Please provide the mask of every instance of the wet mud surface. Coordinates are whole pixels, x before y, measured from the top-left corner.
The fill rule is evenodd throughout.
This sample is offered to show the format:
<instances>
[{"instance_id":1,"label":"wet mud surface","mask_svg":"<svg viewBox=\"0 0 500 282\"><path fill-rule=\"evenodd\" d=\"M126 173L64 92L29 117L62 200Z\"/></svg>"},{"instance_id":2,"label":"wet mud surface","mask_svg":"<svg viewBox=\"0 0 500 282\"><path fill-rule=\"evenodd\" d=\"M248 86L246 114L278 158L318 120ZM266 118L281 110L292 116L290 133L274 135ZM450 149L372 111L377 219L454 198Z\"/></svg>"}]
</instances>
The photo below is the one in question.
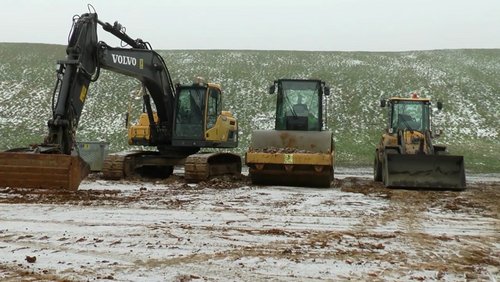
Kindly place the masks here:
<instances>
[{"instance_id":1,"label":"wet mud surface","mask_svg":"<svg viewBox=\"0 0 500 282\"><path fill-rule=\"evenodd\" d=\"M500 179L478 177L468 183L468 189L462 192L446 191L387 189L364 175L356 177L355 173L337 176L329 189L271 186L252 186L247 176L223 177L196 184L186 184L181 174L163 180L104 181L97 173L85 180L76 192L49 191L28 189L0 188L0 280L5 281L247 281L315 281L328 280L383 281L498 281L500 274Z\"/></svg>"}]
</instances>

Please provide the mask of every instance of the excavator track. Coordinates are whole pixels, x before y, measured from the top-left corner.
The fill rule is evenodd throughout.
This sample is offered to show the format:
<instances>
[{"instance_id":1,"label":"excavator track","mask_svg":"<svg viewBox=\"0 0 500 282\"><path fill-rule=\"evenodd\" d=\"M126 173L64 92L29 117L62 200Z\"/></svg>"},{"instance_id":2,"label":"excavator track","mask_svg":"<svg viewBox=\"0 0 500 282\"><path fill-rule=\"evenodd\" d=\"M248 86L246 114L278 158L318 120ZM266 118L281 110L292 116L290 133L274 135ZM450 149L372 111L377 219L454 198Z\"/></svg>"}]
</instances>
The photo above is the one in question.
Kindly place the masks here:
<instances>
[{"instance_id":1,"label":"excavator track","mask_svg":"<svg viewBox=\"0 0 500 282\"><path fill-rule=\"evenodd\" d=\"M104 161L103 166L102 172L103 174L103 178L109 180L120 180L125 178L125 171L124 167L125 159L130 156L130 152L121 152L119 153L109 154Z\"/></svg>"},{"instance_id":2,"label":"excavator track","mask_svg":"<svg viewBox=\"0 0 500 282\"><path fill-rule=\"evenodd\" d=\"M182 163L183 158L162 156L158 151L125 151L123 152L113 153L108 155L104 161L103 168L103 178L109 180L115 180L128 179L135 176L139 176L149 178L167 178L172 174L174 166Z\"/></svg>"},{"instance_id":3,"label":"excavator track","mask_svg":"<svg viewBox=\"0 0 500 282\"><path fill-rule=\"evenodd\" d=\"M212 177L229 174L232 175L240 175L242 166L241 157L238 155L230 153L197 153L187 157L184 165L185 169L185 180L188 182L193 183L207 180Z\"/></svg>"},{"instance_id":4,"label":"excavator track","mask_svg":"<svg viewBox=\"0 0 500 282\"><path fill-rule=\"evenodd\" d=\"M241 173L241 156L229 153L199 153L190 155L186 157L174 156L166 156L154 151L128 151L109 154L104 161L103 168L103 178L109 180L116 180L127 179L136 176L141 176L151 178L167 178L172 174L174 166L184 164L186 181L193 183L207 180L212 177L228 174L236 175Z\"/></svg>"}]
</instances>

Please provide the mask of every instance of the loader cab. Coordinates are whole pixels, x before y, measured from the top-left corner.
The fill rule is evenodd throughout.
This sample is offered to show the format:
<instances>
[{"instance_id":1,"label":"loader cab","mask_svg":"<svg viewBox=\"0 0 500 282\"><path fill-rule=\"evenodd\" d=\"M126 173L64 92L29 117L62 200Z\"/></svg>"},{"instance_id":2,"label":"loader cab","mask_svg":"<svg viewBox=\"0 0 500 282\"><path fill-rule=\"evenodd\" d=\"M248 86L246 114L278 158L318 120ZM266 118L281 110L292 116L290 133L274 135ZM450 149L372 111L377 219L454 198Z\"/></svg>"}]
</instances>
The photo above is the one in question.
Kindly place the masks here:
<instances>
[{"instance_id":1,"label":"loader cab","mask_svg":"<svg viewBox=\"0 0 500 282\"><path fill-rule=\"evenodd\" d=\"M425 132L430 130L430 101L426 99L406 99L392 98L388 100L389 112L389 132L394 133L400 130L405 130Z\"/></svg>"},{"instance_id":2,"label":"loader cab","mask_svg":"<svg viewBox=\"0 0 500 282\"><path fill-rule=\"evenodd\" d=\"M317 80L279 79L275 81L268 90L271 95L277 91L277 98L275 128L277 130L322 131L323 121L323 95L329 95L329 89L323 81Z\"/></svg>"},{"instance_id":3,"label":"loader cab","mask_svg":"<svg viewBox=\"0 0 500 282\"><path fill-rule=\"evenodd\" d=\"M191 85L176 85L176 92L177 94L174 119L174 130L172 144L175 146L195 146L206 147L210 146L221 147L237 147L237 128L236 119L228 112L222 111L222 92L219 85L211 83L200 82L196 82Z\"/></svg>"}]
</instances>

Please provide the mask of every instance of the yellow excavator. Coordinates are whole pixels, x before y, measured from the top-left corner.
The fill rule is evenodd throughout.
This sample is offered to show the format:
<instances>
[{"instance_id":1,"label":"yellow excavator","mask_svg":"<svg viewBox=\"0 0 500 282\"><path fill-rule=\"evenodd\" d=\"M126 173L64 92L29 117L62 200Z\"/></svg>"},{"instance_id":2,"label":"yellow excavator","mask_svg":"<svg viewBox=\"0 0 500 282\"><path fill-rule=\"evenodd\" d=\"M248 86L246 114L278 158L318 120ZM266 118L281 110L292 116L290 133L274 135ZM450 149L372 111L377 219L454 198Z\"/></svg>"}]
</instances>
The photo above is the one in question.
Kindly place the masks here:
<instances>
[{"instance_id":1,"label":"yellow excavator","mask_svg":"<svg viewBox=\"0 0 500 282\"><path fill-rule=\"evenodd\" d=\"M25 148L15 149L0 153L0 187L38 188L72 190L76 190L89 171L89 167L79 155L76 144L76 132L90 84L98 79L101 68L138 79L141 83L143 91L143 105L144 113L140 116L138 124L131 126L128 133L130 145L156 147L156 150L129 151L111 154L105 160L103 166L104 178L119 179L137 173L155 176L167 177L172 173L174 165L184 164L187 181L199 181L215 175L230 173L238 175L241 171L241 157L235 154L223 152L199 153L200 148L235 148L238 143L238 123L231 113L222 110L222 93L219 85L200 81L187 85L173 85L168 69L162 57L152 49L150 44L140 39L133 39L126 34L123 27L116 21L113 25L99 21L97 13L85 13L75 18L66 51L67 55L65 59L58 62L57 79L53 94L52 117L48 122L48 134L43 143ZM97 28L99 24L106 31L114 35L130 46L130 48L114 48L97 39Z\"/></svg>"},{"instance_id":2,"label":"yellow excavator","mask_svg":"<svg viewBox=\"0 0 500 282\"><path fill-rule=\"evenodd\" d=\"M455 190L464 190L466 186L464 163L463 156L449 155L446 146L434 144L434 138L440 135L440 130L432 131L431 124L431 99L423 98L413 92L409 98L393 97L381 100L380 107L388 107L388 124L375 151L374 168L374 180L383 182L386 187L409 188L425 188ZM438 101L437 106L438 110L442 110L442 103Z\"/></svg>"},{"instance_id":3,"label":"yellow excavator","mask_svg":"<svg viewBox=\"0 0 500 282\"><path fill-rule=\"evenodd\" d=\"M259 184L298 186L317 187L330 187L334 174L334 144L332 131L324 130L324 118L326 121L326 110L323 106L327 102L322 98L329 95L330 90L326 83L320 80L292 79L278 79L270 86L269 93L274 94L277 90L277 102L276 107L275 130L253 130L251 138L251 145L246 153L245 160L252 183Z\"/></svg>"}]
</instances>

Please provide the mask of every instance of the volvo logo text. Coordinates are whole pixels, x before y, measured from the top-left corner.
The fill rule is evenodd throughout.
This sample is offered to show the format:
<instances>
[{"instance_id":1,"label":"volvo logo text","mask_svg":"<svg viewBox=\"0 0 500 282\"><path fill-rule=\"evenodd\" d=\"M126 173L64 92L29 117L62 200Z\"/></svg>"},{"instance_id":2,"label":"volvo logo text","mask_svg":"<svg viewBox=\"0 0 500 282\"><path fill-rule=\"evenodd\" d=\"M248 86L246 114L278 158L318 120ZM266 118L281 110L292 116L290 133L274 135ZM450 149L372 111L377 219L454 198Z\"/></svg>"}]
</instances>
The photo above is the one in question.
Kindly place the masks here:
<instances>
[{"instance_id":1,"label":"volvo logo text","mask_svg":"<svg viewBox=\"0 0 500 282\"><path fill-rule=\"evenodd\" d=\"M114 54L110 54L112 55L113 63L116 63L124 65L137 66L137 59L133 57L121 55Z\"/></svg>"}]
</instances>

